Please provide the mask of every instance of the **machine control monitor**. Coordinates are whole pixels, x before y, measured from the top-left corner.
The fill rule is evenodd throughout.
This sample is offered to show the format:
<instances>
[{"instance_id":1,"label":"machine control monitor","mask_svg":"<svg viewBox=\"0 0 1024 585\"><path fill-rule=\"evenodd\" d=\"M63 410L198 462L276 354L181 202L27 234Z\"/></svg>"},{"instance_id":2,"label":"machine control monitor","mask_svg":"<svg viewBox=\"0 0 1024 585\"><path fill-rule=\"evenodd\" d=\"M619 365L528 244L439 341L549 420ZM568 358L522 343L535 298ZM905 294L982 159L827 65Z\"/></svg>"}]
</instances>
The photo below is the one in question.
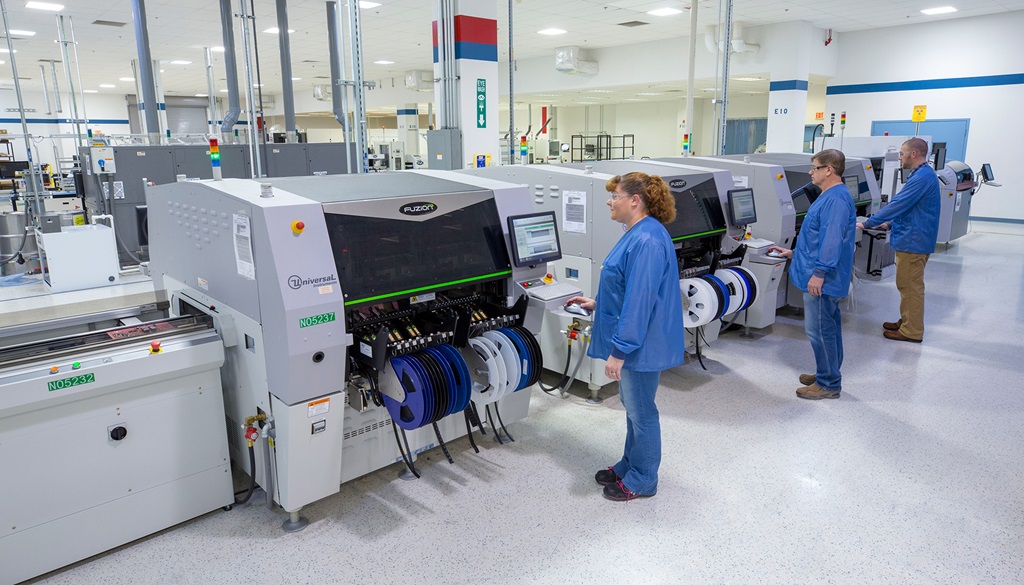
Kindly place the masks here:
<instances>
[{"instance_id":1,"label":"machine control monitor","mask_svg":"<svg viewBox=\"0 0 1024 585\"><path fill-rule=\"evenodd\" d=\"M994 181L994 177L993 172L989 163L982 164L980 175L983 181L988 182Z\"/></svg>"},{"instance_id":2,"label":"machine control monitor","mask_svg":"<svg viewBox=\"0 0 1024 585\"><path fill-rule=\"evenodd\" d=\"M854 202L858 203L862 202L860 195L860 186L859 177L856 175L847 175L843 177L843 181L849 192Z\"/></svg>"},{"instance_id":3,"label":"machine control monitor","mask_svg":"<svg viewBox=\"0 0 1024 585\"><path fill-rule=\"evenodd\" d=\"M513 256L513 262L516 267L521 267L537 265L559 260L562 256L554 212L550 211L523 215L511 216L507 218L510 242Z\"/></svg>"},{"instance_id":4,"label":"machine control monitor","mask_svg":"<svg viewBox=\"0 0 1024 585\"><path fill-rule=\"evenodd\" d=\"M730 215L730 221L734 227L741 227L751 224L756 223L757 219L753 189L734 189L727 192Z\"/></svg>"}]
</instances>

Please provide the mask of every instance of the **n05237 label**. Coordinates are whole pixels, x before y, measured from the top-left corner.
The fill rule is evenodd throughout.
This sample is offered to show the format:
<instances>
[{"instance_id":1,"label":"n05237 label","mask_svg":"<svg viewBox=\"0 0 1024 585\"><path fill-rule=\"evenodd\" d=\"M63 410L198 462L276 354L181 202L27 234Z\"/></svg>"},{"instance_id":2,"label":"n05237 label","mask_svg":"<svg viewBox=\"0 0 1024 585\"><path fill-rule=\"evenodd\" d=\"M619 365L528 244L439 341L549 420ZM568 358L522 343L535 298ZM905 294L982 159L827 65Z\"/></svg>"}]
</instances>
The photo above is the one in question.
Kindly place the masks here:
<instances>
[{"instance_id":1,"label":"n05237 label","mask_svg":"<svg viewBox=\"0 0 1024 585\"><path fill-rule=\"evenodd\" d=\"M336 319L335 312L331 312L309 317L301 318L299 322L300 329L335 321Z\"/></svg>"},{"instance_id":2,"label":"n05237 label","mask_svg":"<svg viewBox=\"0 0 1024 585\"><path fill-rule=\"evenodd\" d=\"M80 375L48 382L48 391L52 392L69 388L89 383L95 382L95 373L88 373Z\"/></svg>"}]
</instances>

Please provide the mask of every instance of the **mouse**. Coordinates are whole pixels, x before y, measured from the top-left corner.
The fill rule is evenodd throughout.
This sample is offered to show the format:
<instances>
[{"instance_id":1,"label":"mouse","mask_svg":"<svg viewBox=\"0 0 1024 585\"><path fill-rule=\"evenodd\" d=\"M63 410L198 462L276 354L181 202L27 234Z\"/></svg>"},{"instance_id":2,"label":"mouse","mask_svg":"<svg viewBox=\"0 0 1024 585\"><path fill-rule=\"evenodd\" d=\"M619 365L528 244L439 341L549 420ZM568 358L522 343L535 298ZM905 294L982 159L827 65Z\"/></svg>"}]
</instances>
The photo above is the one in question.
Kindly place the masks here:
<instances>
[{"instance_id":1,"label":"mouse","mask_svg":"<svg viewBox=\"0 0 1024 585\"><path fill-rule=\"evenodd\" d=\"M590 316L590 311L589 311L581 306L570 302L564 306L564 311L582 316Z\"/></svg>"},{"instance_id":2,"label":"mouse","mask_svg":"<svg viewBox=\"0 0 1024 585\"><path fill-rule=\"evenodd\" d=\"M767 253L766 256L773 258L778 258L783 257L781 252L777 250L772 250Z\"/></svg>"}]
</instances>

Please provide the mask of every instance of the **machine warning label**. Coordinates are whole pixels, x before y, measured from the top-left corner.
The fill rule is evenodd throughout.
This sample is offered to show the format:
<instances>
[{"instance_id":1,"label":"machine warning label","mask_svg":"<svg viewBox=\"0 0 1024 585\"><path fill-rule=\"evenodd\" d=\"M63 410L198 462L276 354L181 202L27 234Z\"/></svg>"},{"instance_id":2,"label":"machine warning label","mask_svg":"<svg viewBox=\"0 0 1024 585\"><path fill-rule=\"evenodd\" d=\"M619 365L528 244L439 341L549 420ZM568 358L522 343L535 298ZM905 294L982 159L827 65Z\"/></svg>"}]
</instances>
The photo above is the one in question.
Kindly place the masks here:
<instances>
[{"instance_id":1,"label":"machine warning label","mask_svg":"<svg viewBox=\"0 0 1024 585\"><path fill-rule=\"evenodd\" d=\"M307 403L307 410L308 408L307 418L310 418L328 413L330 409L330 398L324 398L319 400Z\"/></svg>"},{"instance_id":2,"label":"machine warning label","mask_svg":"<svg viewBox=\"0 0 1024 585\"><path fill-rule=\"evenodd\" d=\"M336 320L336 316L335 311L314 316L302 318L299 321L300 328L304 328L322 324L332 322Z\"/></svg>"},{"instance_id":3,"label":"machine warning label","mask_svg":"<svg viewBox=\"0 0 1024 585\"><path fill-rule=\"evenodd\" d=\"M48 382L48 391L50 392L57 391L89 383L96 382L94 372L80 375Z\"/></svg>"}]
</instances>

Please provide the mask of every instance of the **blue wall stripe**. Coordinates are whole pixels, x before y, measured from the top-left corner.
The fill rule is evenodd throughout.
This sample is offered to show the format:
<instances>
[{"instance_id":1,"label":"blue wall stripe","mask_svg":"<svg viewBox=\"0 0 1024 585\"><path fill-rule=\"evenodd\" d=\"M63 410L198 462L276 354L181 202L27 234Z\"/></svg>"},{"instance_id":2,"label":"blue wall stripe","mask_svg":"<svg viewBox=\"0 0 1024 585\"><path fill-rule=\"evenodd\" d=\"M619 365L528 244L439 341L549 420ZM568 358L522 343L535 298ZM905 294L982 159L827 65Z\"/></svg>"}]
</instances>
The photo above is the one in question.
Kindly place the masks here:
<instances>
[{"instance_id":1,"label":"blue wall stripe","mask_svg":"<svg viewBox=\"0 0 1024 585\"><path fill-rule=\"evenodd\" d=\"M795 79L796 80L774 81L770 82L770 91L778 91L793 90L808 91L808 81Z\"/></svg>"},{"instance_id":2,"label":"blue wall stripe","mask_svg":"<svg viewBox=\"0 0 1024 585\"><path fill-rule=\"evenodd\" d=\"M826 94L831 95L904 91L962 88L1024 84L1024 74L1009 74L1002 75L910 81L843 85L827 87Z\"/></svg>"},{"instance_id":3,"label":"blue wall stripe","mask_svg":"<svg viewBox=\"0 0 1024 585\"><path fill-rule=\"evenodd\" d=\"M456 59L463 59L483 61L497 62L498 58L498 50L497 45L467 42L455 42L455 53ZM433 62L438 64L438 46L433 47Z\"/></svg>"},{"instance_id":4,"label":"blue wall stripe","mask_svg":"<svg viewBox=\"0 0 1024 585\"><path fill-rule=\"evenodd\" d=\"M397 110L397 115L401 116L404 115L418 115L418 111L415 109L401 109Z\"/></svg>"},{"instance_id":5,"label":"blue wall stripe","mask_svg":"<svg viewBox=\"0 0 1024 585\"><path fill-rule=\"evenodd\" d=\"M32 124L72 124L74 120L68 119L29 118L25 122ZM127 125L130 123L128 119L90 119L88 124L120 124ZM0 118L0 124L18 124L21 122L20 118ZM85 123L85 120L80 118L79 123Z\"/></svg>"}]
</instances>

